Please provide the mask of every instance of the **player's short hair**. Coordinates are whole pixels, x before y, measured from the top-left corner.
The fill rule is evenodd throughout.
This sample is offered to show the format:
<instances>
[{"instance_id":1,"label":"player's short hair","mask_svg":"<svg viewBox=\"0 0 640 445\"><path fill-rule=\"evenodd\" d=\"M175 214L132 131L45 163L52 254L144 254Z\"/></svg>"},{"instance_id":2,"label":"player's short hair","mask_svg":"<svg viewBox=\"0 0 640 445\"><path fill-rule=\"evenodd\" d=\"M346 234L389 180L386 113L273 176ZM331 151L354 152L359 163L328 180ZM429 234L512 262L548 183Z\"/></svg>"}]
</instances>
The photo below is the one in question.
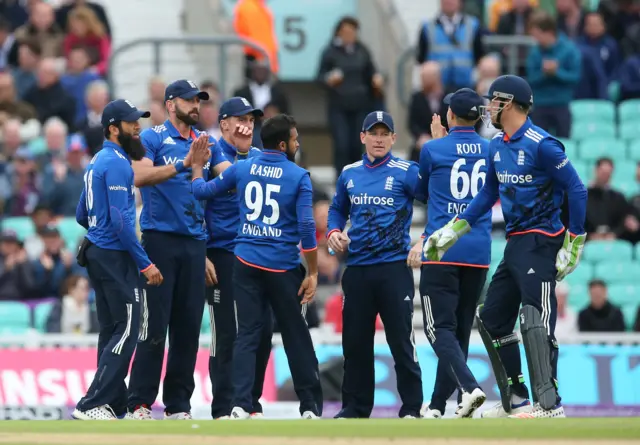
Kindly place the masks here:
<instances>
[{"instance_id":1,"label":"player's short hair","mask_svg":"<svg viewBox=\"0 0 640 445\"><path fill-rule=\"evenodd\" d=\"M596 160L596 167L600 167L601 165L606 163L612 166L613 168L614 163L612 159L608 157L601 157Z\"/></svg>"},{"instance_id":2,"label":"player's short hair","mask_svg":"<svg viewBox=\"0 0 640 445\"><path fill-rule=\"evenodd\" d=\"M529 23L532 28L536 28L544 32L550 32L557 36L557 22L555 18L550 14L545 11L535 11L531 16Z\"/></svg>"},{"instance_id":3,"label":"player's short hair","mask_svg":"<svg viewBox=\"0 0 640 445\"><path fill-rule=\"evenodd\" d=\"M110 129L111 125L110 125L104 129L104 133L105 139L109 140L111 135L111 133ZM113 124L111 124L115 126L122 132L121 122L117 122Z\"/></svg>"},{"instance_id":4,"label":"player's short hair","mask_svg":"<svg viewBox=\"0 0 640 445\"><path fill-rule=\"evenodd\" d=\"M602 287L606 288L607 286L604 280L600 279L593 279L589 281L588 285L589 289L592 289L594 287Z\"/></svg>"},{"instance_id":5,"label":"player's short hair","mask_svg":"<svg viewBox=\"0 0 640 445\"><path fill-rule=\"evenodd\" d=\"M297 126L296 122L293 117L286 114L279 114L265 121L262 126L260 135L265 149L278 150L281 142L287 144L291 136L291 130Z\"/></svg>"}]
</instances>

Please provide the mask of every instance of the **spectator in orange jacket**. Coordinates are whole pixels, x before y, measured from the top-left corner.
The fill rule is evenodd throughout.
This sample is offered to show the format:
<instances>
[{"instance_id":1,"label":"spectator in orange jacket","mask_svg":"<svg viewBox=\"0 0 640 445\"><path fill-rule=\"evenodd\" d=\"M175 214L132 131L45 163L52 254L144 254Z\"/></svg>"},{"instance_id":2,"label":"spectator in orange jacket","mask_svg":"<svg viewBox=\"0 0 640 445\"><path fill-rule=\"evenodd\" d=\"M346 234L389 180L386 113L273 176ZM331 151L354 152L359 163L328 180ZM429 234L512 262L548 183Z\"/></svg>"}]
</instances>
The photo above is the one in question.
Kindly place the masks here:
<instances>
[{"instance_id":1,"label":"spectator in orange jacket","mask_svg":"<svg viewBox=\"0 0 640 445\"><path fill-rule=\"evenodd\" d=\"M492 32L496 32L500 18L503 14L510 13L513 7L512 0L495 0L491 6L489 12L489 30ZM539 0L529 0L530 8L537 8L539 4Z\"/></svg>"},{"instance_id":2,"label":"spectator in orange jacket","mask_svg":"<svg viewBox=\"0 0 640 445\"><path fill-rule=\"evenodd\" d=\"M265 0L239 0L234 11L234 28L238 36L252 41L260 45L267 53L269 57L271 71L276 74L279 72L278 55L278 44L275 31L275 26L272 12L267 5ZM249 78L251 62L257 60L262 60L264 57L260 52L248 46L244 48L246 63L245 76Z\"/></svg>"}]
</instances>

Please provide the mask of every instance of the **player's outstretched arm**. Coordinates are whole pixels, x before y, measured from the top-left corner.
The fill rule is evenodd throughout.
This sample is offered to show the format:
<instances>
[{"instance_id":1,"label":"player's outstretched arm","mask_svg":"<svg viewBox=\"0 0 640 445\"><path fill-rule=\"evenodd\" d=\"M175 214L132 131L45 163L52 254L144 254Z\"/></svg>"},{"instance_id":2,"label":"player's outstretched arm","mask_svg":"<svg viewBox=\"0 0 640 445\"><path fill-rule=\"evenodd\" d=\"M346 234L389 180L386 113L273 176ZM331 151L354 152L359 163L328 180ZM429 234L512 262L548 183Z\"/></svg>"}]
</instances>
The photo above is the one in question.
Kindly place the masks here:
<instances>
[{"instance_id":1,"label":"player's outstretched arm","mask_svg":"<svg viewBox=\"0 0 640 445\"><path fill-rule=\"evenodd\" d=\"M192 170L193 179L192 182L192 191L197 200L207 200L226 192L236 187L237 171L237 164L232 165L214 179L205 183L203 176L203 169L202 165L194 164Z\"/></svg>"},{"instance_id":2,"label":"player's outstretched arm","mask_svg":"<svg viewBox=\"0 0 640 445\"><path fill-rule=\"evenodd\" d=\"M86 193L83 188L76 210L76 219L77 223L86 229L89 229L88 222L88 213L86 203Z\"/></svg>"},{"instance_id":3,"label":"player's outstretched arm","mask_svg":"<svg viewBox=\"0 0 640 445\"><path fill-rule=\"evenodd\" d=\"M154 166L154 162L157 145L161 143L157 133L150 129L142 131L141 137L141 141L146 150L145 157L139 161L132 161L132 167L134 171L134 179L136 187L152 186L163 182L175 176L188 168L184 161L179 161L174 164L161 166Z\"/></svg>"}]
</instances>

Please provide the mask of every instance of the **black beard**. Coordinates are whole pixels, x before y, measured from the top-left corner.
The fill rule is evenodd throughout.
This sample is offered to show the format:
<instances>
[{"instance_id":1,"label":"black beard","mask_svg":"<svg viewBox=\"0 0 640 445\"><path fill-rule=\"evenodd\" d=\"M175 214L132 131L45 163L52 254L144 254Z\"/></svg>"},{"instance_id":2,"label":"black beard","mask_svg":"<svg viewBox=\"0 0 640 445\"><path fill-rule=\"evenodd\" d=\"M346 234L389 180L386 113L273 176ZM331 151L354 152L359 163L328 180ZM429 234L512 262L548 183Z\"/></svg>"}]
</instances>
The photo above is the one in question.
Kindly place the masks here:
<instances>
[{"instance_id":1,"label":"black beard","mask_svg":"<svg viewBox=\"0 0 640 445\"><path fill-rule=\"evenodd\" d=\"M296 153L291 151L292 150L287 149L285 152L286 156L288 160L294 163L296 162L295 159Z\"/></svg>"},{"instance_id":2,"label":"black beard","mask_svg":"<svg viewBox=\"0 0 640 445\"><path fill-rule=\"evenodd\" d=\"M196 112L196 113L198 117L194 119L195 118L191 117L189 113L184 113L176 107L176 118L181 121L190 126L192 126L198 124L199 120L199 113Z\"/></svg>"},{"instance_id":3,"label":"black beard","mask_svg":"<svg viewBox=\"0 0 640 445\"><path fill-rule=\"evenodd\" d=\"M120 132L117 138L118 142L125 152L129 155L132 160L138 161L144 158L146 151L140 139L134 139L132 135L127 134Z\"/></svg>"}]
</instances>

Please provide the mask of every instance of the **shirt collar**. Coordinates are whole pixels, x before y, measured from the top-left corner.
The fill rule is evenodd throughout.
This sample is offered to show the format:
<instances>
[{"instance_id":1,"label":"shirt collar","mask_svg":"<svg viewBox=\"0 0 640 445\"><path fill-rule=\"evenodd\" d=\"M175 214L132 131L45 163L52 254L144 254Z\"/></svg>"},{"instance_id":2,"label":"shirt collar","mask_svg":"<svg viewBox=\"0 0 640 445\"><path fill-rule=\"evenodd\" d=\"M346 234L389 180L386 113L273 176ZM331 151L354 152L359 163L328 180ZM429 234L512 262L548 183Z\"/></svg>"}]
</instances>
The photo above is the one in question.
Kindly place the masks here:
<instances>
[{"instance_id":1,"label":"shirt collar","mask_svg":"<svg viewBox=\"0 0 640 445\"><path fill-rule=\"evenodd\" d=\"M531 127L532 123L529 117L527 119L523 125L510 137L505 133L504 132L504 136L503 140L507 142L509 141L516 140L522 137L527 130Z\"/></svg>"},{"instance_id":2,"label":"shirt collar","mask_svg":"<svg viewBox=\"0 0 640 445\"><path fill-rule=\"evenodd\" d=\"M366 167L371 168L376 168L384 164L390 159L391 155L390 151L389 153L382 158L375 158L373 162L370 161L366 153L364 154L363 155L363 163Z\"/></svg>"},{"instance_id":3,"label":"shirt collar","mask_svg":"<svg viewBox=\"0 0 640 445\"><path fill-rule=\"evenodd\" d=\"M218 142L223 150L224 151L235 156L237 153L237 148L232 145L228 142L222 137L220 138L219 138Z\"/></svg>"},{"instance_id":4,"label":"shirt collar","mask_svg":"<svg viewBox=\"0 0 640 445\"><path fill-rule=\"evenodd\" d=\"M124 156L131 165L131 160L129 156L124 150L121 146L106 139L103 145L103 148L110 148L118 152Z\"/></svg>"},{"instance_id":5,"label":"shirt collar","mask_svg":"<svg viewBox=\"0 0 640 445\"><path fill-rule=\"evenodd\" d=\"M263 154L274 155L279 155L283 157L286 157L286 153L279 150L267 149L263 149L262 152Z\"/></svg>"},{"instance_id":6,"label":"shirt collar","mask_svg":"<svg viewBox=\"0 0 640 445\"><path fill-rule=\"evenodd\" d=\"M456 126L451 128L450 129L450 133L453 132L475 132L475 128L472 126Z\"/></svg>"},{"instance_id":7,"label":"shirt collar","mask_svg":"<svg viewBox=\"0 0 640 445\"><path fill-rule=\"evenodd\" d=\"M169 119L167 119L164 123L164 125L171 137L176 138L184 139L180 133L175 126L171 123ZM196 138L196 134L193 128L194 127L190 127L190 138L185 140L192 140Z\"/></svg>"}]
</instances>

